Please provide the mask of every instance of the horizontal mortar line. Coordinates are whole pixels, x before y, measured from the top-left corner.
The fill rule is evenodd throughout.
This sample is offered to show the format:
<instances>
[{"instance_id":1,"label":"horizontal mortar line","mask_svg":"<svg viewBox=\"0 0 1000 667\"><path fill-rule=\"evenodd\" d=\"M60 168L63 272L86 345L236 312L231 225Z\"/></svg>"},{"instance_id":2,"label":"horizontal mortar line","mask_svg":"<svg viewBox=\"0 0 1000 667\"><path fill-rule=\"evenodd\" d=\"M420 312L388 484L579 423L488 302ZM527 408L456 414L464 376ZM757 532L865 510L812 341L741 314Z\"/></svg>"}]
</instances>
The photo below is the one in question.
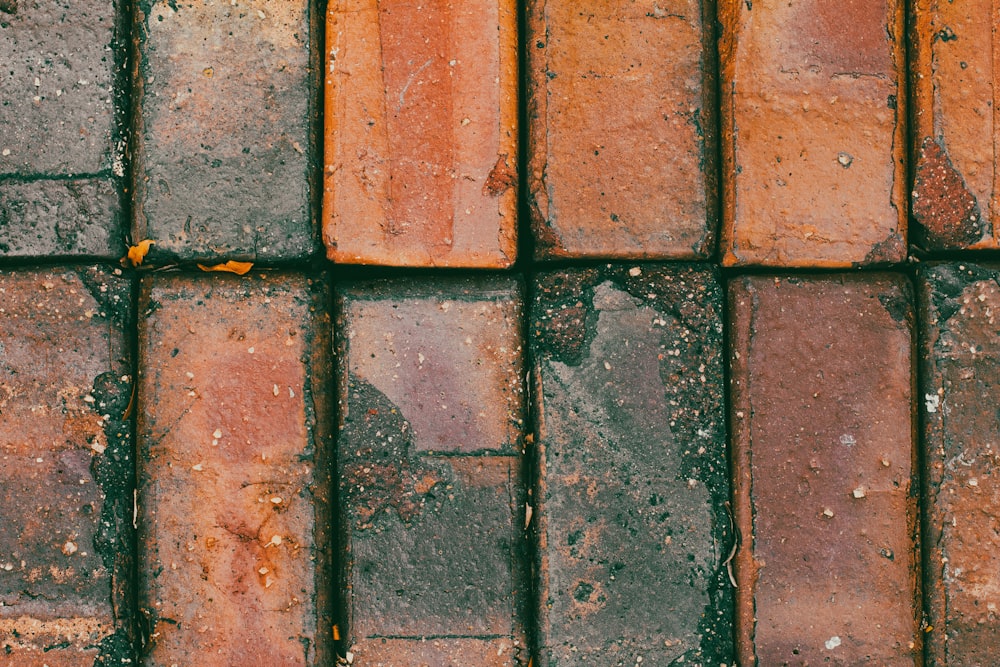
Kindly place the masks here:
<instances>
[{"instance_id":1,"label":"horizontal mortar line","mask_svg":"<svg viewBox=\"0 0 1000 667\"><path fill-rule=\"evenodd\" d=\"M434 635L430 634L420 635L388 635L374 634L366 636L366 639L408 640L415 640L422 641L426 640L459 639L493 640L502 639L513 639L513 635L507 634L469 635L463 634L440 634Z\"/></svg>"},{"instance_id":2,"label":"horizontal mortar line","mask_svg":"<svg viewBox=\"0 0 1000 667\"><path fill-rule=\"evenodd\" d=\"M27 183L41 181L67 181L78 180L113 179L113 173L110 168L96 172L85 172L68 174L64 173L59 174L39 173L24 174L20 173L0 173L0 182L10 181Z\"/></svg>"},{"instance_id":3,"label":"horizontal mortar line","mask_svg":"<svg viewBox=\"0 0 1000 667\"><path fill-rule=\"evenodd\" d=\"M453 451L419 450L417 453L421 456L439 458L483 458L487 457L508 458L520 458L521 454L517 451L507 450L480 449L469 452Z\"/></svg>"}]
</instances>

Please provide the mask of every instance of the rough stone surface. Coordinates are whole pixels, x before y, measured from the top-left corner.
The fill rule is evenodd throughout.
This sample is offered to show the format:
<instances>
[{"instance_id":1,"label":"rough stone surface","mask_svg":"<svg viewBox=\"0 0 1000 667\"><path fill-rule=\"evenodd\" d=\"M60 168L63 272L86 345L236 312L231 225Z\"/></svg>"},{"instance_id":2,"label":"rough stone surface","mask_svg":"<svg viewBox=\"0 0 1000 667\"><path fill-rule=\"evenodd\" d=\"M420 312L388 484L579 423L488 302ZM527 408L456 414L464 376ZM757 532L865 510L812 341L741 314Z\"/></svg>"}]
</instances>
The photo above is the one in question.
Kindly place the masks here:
<instances>
[{"instance_id":1,"label":"rough stone surface","mask_svg":"<svg viewBox=\"0 0 1000 667\"><path fill-rule=\"evenodd\" d=\"M98 266L0 272L0 501L4 507L0 546L0 666L114 664L132 655L129 643L129 586L133 465L131 437L126 415L131 395L130 365L126 331L131 326L130 282Z\"/></svg>"},{"instance_id":2,"label":"rough stone surface","mask_svg":"<svg viewBox=\"0 0 1000 667\"><path fill-rule=\"evenodd\" d=\"M926 635L929 665L989 665L995 662L1000 639L1000 540L996 528L1000 514L1000 489L995 481L1000 467L1000 422L996 408L1000 387L1000 337L994 320L1000 308L1000 266L945 264L923 269L920 279L923 382L918 397L924 429L924 496L927 556L925 577L928 621L932 629Z\"/></svg>"},{"instance_id":3,"label":"rough stone surface","mask_svg":"<svg viewBox=\"0 0 1000 667\"><path fill-rule=\"evenodd\" d=\"M0 174L94 174L111 168L115 119L113 86L115 65L114 46L117 0L18 0L0 12L0 125Z\"/></svg>"},{"instance_id":4,"label":"rough stone surface","mask_svg":"<svg viewBox=\"0 0 1000 667\"><path fill-rule=\"evenodd\" d=\"M903 85L903 4L898 0L835 2L804 0L778 4L750 0L721 0L719 7L721 20L723 200L722 250L724 264L827 267L902 261L906 257L907 189L904 160L905 92Z\"/></svg>"},{"instance_id":5,"label":"rough stone surface","mask_svg":"<svg viewBox=\"0 0 1000 667\"><path fill-rule=\"evenodd\" d=\"M641 657L648 664L732 664L732 593L723 561L735 540L726 508L729 492L725 442L721 290L713 270L686 266L612 265L542 273L536 280L529 324L533 349L539 480L537 486L540 667L633 664Z\"/></svg>"},{"instance_id":6,"label":"rough stone surface","mask_svg":"<svg viewBox=\"0 0 1000 667\"><path fill-rule=\"evenodd\" d=\"M120 223L120 207L115 185L110 179L0 181L0 257L35 257L92 256L117 259L124 254Z\"/></svg>"},{"instance_id":7,"label":"rough stone surface","mask_svg":"<svg viewBox=\"0 0 1000 667\"><path fill-rule=\"evenodd\" d=\"M315 18L308 0L181 3L170 0L140 1L136 9L137 71L135 75L134 239L154 239L149 260L208 260L219 258L267 261L297 259L308 255L314 248L311 185L315 160L313 144L317 71L311 59Z\"/></svg>"},{"instance_id":8,"label":"rough stone surface","mask_svg":"<svg viewBox=\"0 0 1000 667\"><path fill-rule=\"evenodd\" d=\"M704 258L714 253L717 212L715 126L714 3L697 0L679 0L668 3L612 3L572 0L532 0L528 5L526 48L529 66L529 194L537 257Z\"/></svg>"},{"instance_id":9,"label":"rough stone surface","mask_svg":"<svg viewBox=\"0 0 1000 667\"><path fill-rule=\"evenodd\" d=\"M399 0L331 0L327 13L326 140L323 234L329 259L343 263L407 266L508 267L516 256L517 131L517 16L515 0L471 0L459 3L412 3Z\"/></svg>"},{"instance_id":10,"label":"rough stone surface","mask_svg":"<svg viewBox=\"0 0 1000 667\"><path fill-rule=\"evenodd\" d=\"M430 665L470 659L466 664L521 665L527 658L522 624L526 585L521 468L521 430L525 411L520 286L514 279L391 281L346 285L338 295L338 384L341 388L339 454L343 571L349 647L360 656L371 656L367 664L414 664L409 657L417 651ZM491 650L494 656L481 663L472 657Z\"/></svg>"},{"instance_id":11,"label":"rough stone surface","mask_svg":"<svg viewBox=\"0 0 1000 667\"><path fill-rule=\"evenodd\" d=\"M735 515L742 542L737 556L737 639L740 665L863 664L922 664L918 576L914 431L911 289L904 277L886 274L795 278L743 277L730 283L732 413Z\"/></svg>"},{"instance_id":12,"label":"rough stone surface","mask_svg":"<svg viewBox=\"0 0 1000 667\"><path fill-rule=\"evenodd\" d=\"M328 404L329 319L323 285L296 275L195 276L156 274L143 280L140 294L138 454L139 606L147 635L146 664L236 665L328 665L333 664L330 563L330 490L329 429L323 424L333 406Z\"/></svg>"},{"instance_id":13,"label":"rough stone surface","mask_svg":"<svg viewBox=\"0 0 1000 667\"><path fill-rule=\"evenodd\" d=\"M1000 67L996 63L996 10L991 2L984 0L953 2L938 0L915 0L910 25L912 99L914 104L912 143L916 177L913 194L914 240L928 250L949 250L971 248L995 248L1000 246L1000 238L993 224L998 208L997 128L994 109L998 101Z\"/></svg>"}]
</instances>

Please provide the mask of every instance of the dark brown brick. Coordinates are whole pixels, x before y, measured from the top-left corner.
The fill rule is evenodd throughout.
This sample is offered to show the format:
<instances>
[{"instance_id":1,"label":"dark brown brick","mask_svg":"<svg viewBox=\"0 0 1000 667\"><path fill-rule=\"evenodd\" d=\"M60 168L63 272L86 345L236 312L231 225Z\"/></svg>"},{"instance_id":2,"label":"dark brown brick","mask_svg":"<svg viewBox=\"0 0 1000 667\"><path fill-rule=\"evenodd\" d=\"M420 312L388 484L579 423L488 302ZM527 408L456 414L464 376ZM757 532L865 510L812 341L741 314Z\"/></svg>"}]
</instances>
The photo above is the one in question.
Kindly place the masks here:
<instances>
[{"instance_id":1,"label":"dark brown brick","mask_svg":"<svg viewBox=\"0 0 1000 667\"><path fill-rule=\"evenodd\" d=\"M0 181L0 256L12 257L94 256L117 259L124 254L120 225L120 207L114 183L108 179L82 179L74 180Z\"/></svg>"},{"instance_id":2,"label":"dark brown brick","mask_svg":"<svg viewBox=\"0 0 1000 667\"><path fill-rule=\"evenodd\" d=\"M0 79L0 174L94 174L111 168L114 127L114 90L116 9L122 4L119 0L80 0L55 2L48 0L19 0L0 12L0 59L3 75Z\"/></svg>"},{"instance_id":3,"label":"dark brown brick","mask_svg":"<svg viewBox=\"0 0 1000 667\"><path fill-rule=\"evenodd\" d=\"M1000 337L994 321L1000 308L1000 267L965 264L943 264L922 270L920 280L923 382L919 394L924 429L924 497L927 555L925 576L929 629L926 638L929 665L988 665L995 662L1000 633L997 592L1000 588L1000 540L996 528L1000 511L1000 495L995 480L1000 453L996 452L1000 429L996 405L1000 392Z\"/></svg>"},{"instance_id":4,"label":"dark brown brick","mask_svg":"<svg viewBox=\"0 0 1000 667\"><path fill-rule=\"evenodd\" d=\"M275 260L301 258L312 251L315 243L311 194L314 161L313 122L316 111L316 64L310 61L316 17L308 0L190 3L160 0L138 3L135 30L138 41L134 167L135 239L154 239L149 258Z\"/></svg>"},{"instance_id":5,"label":"dark brown brick","mask_svg":"<svg viewBox=\"0 0 1000 667\"><path fill-rule=\"evenodd\" d=\"M297 275L195 276L158 274L143 280L140 297L139 460L139 605L148 629L148 664L233 665L328 665L333 663L329 530L330 525L329 430L323 421L331 408L327 403L329 328L323 285Z\"/></svg>"},{"instance_id":6,"label":"dark brown brick","mask_svg":"<svg viewBox=\"0 0 1000 667\"><path fill-rule=\"evenodd\" d=\"M133 466L131 432L125 418L132 390L127 332L130 322L130 282L106 269L91 267L0 272L0 501L4 509L0 545L0 666L117 664L132 656L129 634L129 586Z\"/></svg>"},{"instance_id":7,"label":"dark brown brick","mask_svg":"<svg viewBox=\"0 0 1000 667\"><path fill-rule=\"evenodd\" d=\"M329 259L342 263L404 266L509 267L516 257L517 133L517 3L513 0L469 0L459 3L416 3L400 0L331 0L327 16L326 131L323 232Z\"/></svg>"},{"instance_id":8,"label":"dark brown brick","mask_svg":"<svg viewBox=\"0 0 1000 667\"><path fill-rule=\"evenodd\" d=\"M361 283L344 287L338 295L338 374L341 390L339 464L344 589L347 593L348 647L367 664L409 665L417 654L428 664L522 665L526 660L522 615L525 593L521 432L524 415L521 287L512 278L446 279ZM493 654L489 661L479 662L484 652Z\"/></svg>"},{"instance_id":9,"label":"dark brown brick","mask_svg":"<svg viewBox=\"0 0 1000 667\"><path fill-rule=\"evenodd\" d=\"M915 168L912 205L916 242L930 250L977 248L995 248L1000 246L1000 230L996 229L998 181L996 133L993 109L998 101L998 68L994 56L997 40L994 34L996 15L992 4L981 2L945 2L938 0L913 0L910 40L912 54L910 59L913 102L913 157Z\"/></svg>"},{"instance_id":10,"label":"dark brown brick","mask_svg":"<svg viewBox=\"0 0 1000 667\"><path fill-rule=\"evenodd\" d=\"M722 244L723 262L728 265L836 267L901 261L906 257L907 189L905 163L905 114L903 0L832 2L821 0L776 3L748 0L720 0L720 25L723 204Z\"/></svg>"},{"instance_id":11,"label":"dark brown brick","mask_svg":"<svg viewBox=\"0 0 1000 667\"><path fill-rule=\"evenodd\" d=\"M530 323L533 351L539 475L536 498L539 569L540 667L586 664L702 664L732 664L732 592L723 562L735 540L726 508L729 492L725 437L722 332L722 293L714 270L685 266L611 265L543 273L536 279Z\"/></svg>"},{"instance_id":12,"label":"dark brown brick","mask_svg":"<svg viewBox=\"0 0 1000 667\"><path fill-rule=\"evenodd\" d=\"M702 258L714 252L717 211L715 127L716 119L714 46L711 28L715 20L714 3L692 0L670 3L581 3L574 0L530 0L528 7L526 47L529 70L529 181L532 224L538 257Z\"/></svg>"},{"instance_id":13,"label":"dark brown brick","mask_svg":"<svg viewBox=\"0 0 1000 667\"><path fill-rule=\"evenodd\" d=\"M732 412L736 524L742 537L737 559L737 640L740 665L825 664L922 664L918 575L914 431L911 288L905 278L887 274L790 278L760 276L740 278L730 283Z\"/></svg>"}]
</instances>

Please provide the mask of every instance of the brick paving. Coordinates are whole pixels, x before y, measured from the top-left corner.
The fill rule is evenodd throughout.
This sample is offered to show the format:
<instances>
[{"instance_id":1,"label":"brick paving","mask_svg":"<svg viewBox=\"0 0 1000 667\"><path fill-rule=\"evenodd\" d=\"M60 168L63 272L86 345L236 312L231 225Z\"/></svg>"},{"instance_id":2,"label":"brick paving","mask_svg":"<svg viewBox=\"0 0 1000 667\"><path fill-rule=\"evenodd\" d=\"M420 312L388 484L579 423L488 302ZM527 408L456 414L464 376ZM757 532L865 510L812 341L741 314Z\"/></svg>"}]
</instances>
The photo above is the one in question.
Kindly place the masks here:
<instances>
[{"instance_id":1,"label":"brick paving","mask_svg":"<svg viewBox=\"0 0 1000 667\"><path fill-rule=\"evenodd\" d=\"M217 2L0 0L0 499L0 667L94 665L293 665L557 667L592 665L996 664L1000 658L996 391L1000 256L996 255L993 16L986 6L923 0L853 3L735 1L592 5L553 0Z\"/></svg>"}]
</instances>

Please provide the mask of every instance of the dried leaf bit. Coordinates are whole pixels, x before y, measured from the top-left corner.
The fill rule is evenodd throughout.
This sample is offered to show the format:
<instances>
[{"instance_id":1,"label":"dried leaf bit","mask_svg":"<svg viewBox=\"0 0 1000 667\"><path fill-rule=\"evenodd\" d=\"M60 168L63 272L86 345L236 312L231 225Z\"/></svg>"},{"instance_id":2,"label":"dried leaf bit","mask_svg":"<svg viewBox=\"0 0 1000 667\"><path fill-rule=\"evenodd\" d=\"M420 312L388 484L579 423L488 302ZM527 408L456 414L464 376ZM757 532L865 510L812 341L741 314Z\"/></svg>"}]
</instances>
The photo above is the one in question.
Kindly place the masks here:
<instances>
[{"instance_id":1,"label":"dried leaf bit","mask_svg":"<svg viewBox=\"0 0 1000 667\"><path fill-rule=\"evenodd\" d=\"M239 275L243 275L249 272L253 266L253 262L239 262L230 260L224 263L209 266L197 264L198 268L206 272L224 272L233 273Z\"/></svg>"},{"instance_id":2,"label":"dried leaf bit","mask_svg":"<svg viewBox=\"0 0 1000 667\"><path fill-rule=\"evenodd\" d=\"M150 246L155 244L155 241L146 239L140 241L135 245L129 247L127 257L133 267L141 265L149 250Z\"/></svg>"}]
</instances>

